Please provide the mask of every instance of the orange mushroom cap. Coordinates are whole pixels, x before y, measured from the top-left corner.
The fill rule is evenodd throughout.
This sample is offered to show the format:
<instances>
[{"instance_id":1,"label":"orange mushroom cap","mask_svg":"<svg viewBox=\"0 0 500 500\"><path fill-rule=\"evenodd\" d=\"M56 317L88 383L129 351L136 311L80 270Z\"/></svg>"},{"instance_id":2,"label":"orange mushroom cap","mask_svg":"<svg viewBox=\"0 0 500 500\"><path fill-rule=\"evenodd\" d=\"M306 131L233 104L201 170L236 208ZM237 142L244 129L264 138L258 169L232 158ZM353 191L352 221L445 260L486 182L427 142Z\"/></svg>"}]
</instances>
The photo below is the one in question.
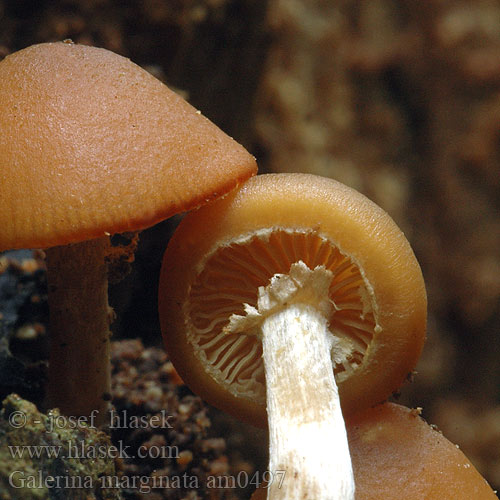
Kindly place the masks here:
<instances>
[{"instance_id":1,"label":"orange mushroom cap","mask_svg":"<svg viewBox=\"0 0 500 500\"><path fill-rule=\"evenodd\" d=\"M115 233L143 229L179 212L191 209L227 192L256 172L256 162L248 152L157 79L129 60L107 50L65 42L34 45L8 56L0 64L0 230L0 249L47 247L82 241Z\"/></svg>"},{"instance_id":2,"label":"orange mushroom cap","mask_svg":"<svg viewBox=\"0 0 500 500\"><path fill-rule=\"evenodd\" d=\"M170 242L164 257L159 289L159 311L164 340L173 362L181 376L192 389L214 405L256 425L266 426L265 383L258 340L251 334L230 333L225 328L232 314L244 314L243 303L256 304L259 286L266 286L275 273L289 273L291 264L301 259L310 268L324 264L334 275L329 294L336 310L330 319L331 330L337 337L351 341L355 349L346 364L337 366L336 371L343 412L347 415L383 401L400 386L417 361L424 343L426 327L426 292L420 268L406 238L386 212L358 192L331 179L305 174L267 174L252 178L238 190L190 214L183 220Z\"/></svg>"},{"instance_id":3,"label":"orange mushroom cap","mask_svg":"<svg viewBox=\"0 0 500 500\"><path fill-rule=\"evenodd\" d=\"M496 495L485 480L460 450L440 433L419 417L419 412L394 403L386 403L358 413L346 420L346 425L356 485L356 500L469 500L497 500ZM252 500L266 499L267 488L260 488L253 493Z\"/></svg>"},{"instance_id":4,"label":"orange mushroom cap","mask_svg":"<svg viewBox=\"0 0 500 500\"><path fill-rule=\"evenodd\" d=\"M485 480L459 449L442 435L418 416L418 412L399 405L387 403L357 414L346 421L352 460L356 483L356 500L398 500L402 498L409 500L433 499L440 500L493 500L497 498L493 491Z\"/></svg>"}]
</instances>

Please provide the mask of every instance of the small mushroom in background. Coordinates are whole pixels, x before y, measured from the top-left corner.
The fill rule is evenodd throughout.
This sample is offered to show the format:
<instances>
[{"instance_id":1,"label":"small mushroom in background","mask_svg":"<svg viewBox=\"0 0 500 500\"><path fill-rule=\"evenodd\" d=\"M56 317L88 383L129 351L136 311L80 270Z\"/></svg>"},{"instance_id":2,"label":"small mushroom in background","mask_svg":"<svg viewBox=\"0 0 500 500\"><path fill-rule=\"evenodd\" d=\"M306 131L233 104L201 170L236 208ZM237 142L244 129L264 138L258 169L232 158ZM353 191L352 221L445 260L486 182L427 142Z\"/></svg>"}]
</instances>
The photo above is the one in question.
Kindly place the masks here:
<instances>
[{"instance_id":1,"label":"small mushroom in background","mask_svg":"<svg viewBox=\"0 0 500 500\"><path fill-rule=\"evenodd\" d=\"M127 59L109 51L66 41L35 45L8 56L0 64L0 250L27 248L46 248L50 318L50 346L48 404L70 415L89 415L96 409L103 423L109 403L104 400L110 391L109 318L106 258L110 252L109 235L142 230L177 213L197 207L231 190L257 171L254 158L195 109L147 72Z\"/></svg>"},{"instance_id":2,"label":"small mushroom in background","mask_svg":"<svg viewBox=\"0 0 500 500\"><path fill-rule=\"evenodd\" d=\"M496 496L486 481L458 448L419 416L420 411L391 403L387 403L358 413L347 420L347 428L356 481L356 500L398 500L402 498L410 500L473 500L496 500Z\"/></svg>"},{"instance_id":3,"label":"small mushroom in background","mask_svg":"<svg viewBox=\"0 0 500 500\"><path fill-rule=\"evenodd\" d=\"M230 194L188 215L176 230L164 256L160 280L159 297L160 323L169 355L184 381L208 402L255 425L266 426L266 407L270 438L269 474L285 473L283 482L273 481L268 490L269 499L354 499L354 481L343 417L382 402L399 387L415 365L423 347L426 325L426 295L421 270L405 237L385 211L354 190L333 180L305 174L269 174L255 177Z\"/></svg>"},{"instance_id":4,"label":"small mushroom in background","mask_svg":"<svg viewBox=\"0 0 500 500\"><path fill-rule=\"evenodd\" d=\"M419 411L391 403L386 403L360 412L346 419L346 425L356 485L356 500L452 500L497 500L496 495L485 480L459 449L419 416ZM263 486L252 495L252 500L265 500L267 492Z\"/></svg>"}]
</instances>

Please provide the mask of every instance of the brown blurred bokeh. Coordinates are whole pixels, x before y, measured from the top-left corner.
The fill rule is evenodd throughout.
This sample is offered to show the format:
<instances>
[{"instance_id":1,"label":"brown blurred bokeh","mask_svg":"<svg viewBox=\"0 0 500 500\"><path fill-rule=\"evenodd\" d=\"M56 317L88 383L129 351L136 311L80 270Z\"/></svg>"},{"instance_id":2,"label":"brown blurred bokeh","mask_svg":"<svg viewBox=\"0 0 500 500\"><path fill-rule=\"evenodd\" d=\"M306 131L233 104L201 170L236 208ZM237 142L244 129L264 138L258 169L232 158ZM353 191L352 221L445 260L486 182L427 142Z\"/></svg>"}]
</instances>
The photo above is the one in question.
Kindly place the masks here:
<instances>
[{"instance_id":1,"label":"brown blurred bokeh","mask_svg":"<svg viewBox=\"0 0 500 500\"><path fill-rule=\"evenodd\" d=\"M389 212L406 233L423 268L429 295L429 339L413 384L403 387L400 402L424 408L424 416L456 442L496 489L500 487L500 27L500 4L495 0L433 0L418 2L395 0L272 0L256 2L249 0L0 0L0 57L33 43L66 39L107 48L129 57L181 92L200 110L257 155L261 171L299 171L331 176L365 193ZM152 343L158 342L155 291L160 258L172 224L167 223L143 235L134 272L123 285L113 288L114 304L124 319L114 327L118 337L140 336Z\"/></svg>"}]
</instances>

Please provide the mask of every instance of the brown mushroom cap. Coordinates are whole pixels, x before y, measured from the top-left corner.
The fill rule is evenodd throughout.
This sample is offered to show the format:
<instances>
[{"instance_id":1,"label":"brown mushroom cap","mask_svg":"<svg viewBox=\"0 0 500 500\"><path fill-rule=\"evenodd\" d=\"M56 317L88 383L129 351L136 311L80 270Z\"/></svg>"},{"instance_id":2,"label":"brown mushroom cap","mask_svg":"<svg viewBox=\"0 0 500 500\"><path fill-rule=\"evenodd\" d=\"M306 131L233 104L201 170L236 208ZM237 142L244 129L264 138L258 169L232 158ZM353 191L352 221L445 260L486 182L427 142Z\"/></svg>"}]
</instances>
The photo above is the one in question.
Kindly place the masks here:
<instances>
[{"instance_id":1,"label":"brown mushroom cap","mask_svg":"<svg viewBox=\"0 0 500 500\"><path fill-rule=\"evenodd\" d=\"M458 448L418 416L418 412L392 403L386 403L359 413L346 420L347 430L356 486L356 500L452 500L496 500L496 496L486 481ZM266 499L267 490L262 488L255 491L251 500Z\"/></svg>"},{"instance_id":2,"label":"brown mushroom cap","mask_svg":"<svg viewBox=\"0 0 500 500\"><path fill-rule=\"evenodd\" d=\"M179 373L192 389L214 405L256 425L266 426L265 382L258 339L251 335L227 333L224 329L232 313L243 314L243 302L255 305L259 286L266 286L274 273L288 273L293 262L301 260L311 268L323 264L335 274L329 294L335 305L335 312L329 322L333 333L354 343L354 355L336 371L343 412L347 415L383 401L400 386L417 361L424 342L426 326L426 293L420 268L406 238L387 213L358 192L330 179L304 174L270 174L253 177L238 190L188 215L179 226L166 251L160 280L159 301L160 319L166 346Z\"/></svg>"},{"instance_id":3,"label":"brown mushroom cap","mask_svg":"<svg viewBox=\"0 0 500 500\"><path fill-rule=\"evenodd\" d=\"M179 212L191 209L225 193L256 172L255 159L195 109L147 72L127 59L107 50L70 43L59 42L35 45L8 56L0 64L0 249L47 247L72 243L119 232L143 229Z\"/></svg>"},{"instance_id":4,"label":"brown mushroom cap","mask_svg":"<svg viewBox=\"0 0 500 500\"><path fill-rule=\"evenodd\" d=\"M398 500L402 498L409 500L433 499L440 500L493 500L497 498L493 491L475 468L458 448L418 416L418 412L395 404L384 404L361 413L346 421L356 483L356 500Z\"/></svg>"}]
</instances>

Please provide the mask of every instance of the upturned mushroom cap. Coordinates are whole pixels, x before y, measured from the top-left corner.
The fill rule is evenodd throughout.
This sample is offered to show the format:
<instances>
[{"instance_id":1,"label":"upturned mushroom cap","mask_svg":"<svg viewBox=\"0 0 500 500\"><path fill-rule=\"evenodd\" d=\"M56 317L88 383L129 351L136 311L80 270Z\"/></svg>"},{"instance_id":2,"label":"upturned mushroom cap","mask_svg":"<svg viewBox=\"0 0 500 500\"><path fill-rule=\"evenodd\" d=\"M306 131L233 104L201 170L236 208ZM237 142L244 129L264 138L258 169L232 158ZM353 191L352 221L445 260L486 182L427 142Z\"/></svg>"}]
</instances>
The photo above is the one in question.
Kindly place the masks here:
<instances>
[{"instance_id":1,"label":"upturned mushroom cap","mask_svg":"<svg viewBox=\"0 0 500 500\"><path fill-rule=\"evenodd\" d=\"M227 192L257 171L254 158L195 109L147 72L127 59L107 50L65 42L33 45L6 57L0 64L0 249L47 247L71 243L115 233L143 229L179 212L191 209Z\"/></svg>"},{"instance_id":2,"label":"upturned mushroom cap","mask_svg":"<svg viewBox=\"0 0 500 500\"><path fill-rule=\"evenodd\" d=\"M496 496L488 484L459 448L419 417L419 412L393 403L386 403L356 414L346 420L346 425L356 485L356 500L447 500L497 500ZM261 488L253 493L252 500L265 500L267 492L267 488Z\"/></svg>"},{"instance_id":3,"label":"upturned mushroom cap","mask_svg":"<svg viewBox=\"0 0 500 500\"><path fill-rule=\"evenodd\" d=\"M387 213L356 191L330 179L304 174L269 174L252 178L238 190L188 215L181 223L169 244L164 258L159 291L159 311L166 347L181 376L193 390L213 404L253 424L266 425L265 382L260 341L250 332L230 333L227 328L232 314L244 315L244 303L256 306L259 286L267 286L272 276L278 273L289 273L292 263L302 260L310 269L323 265L334 275L328 295L334 312L329 319L331 333L352 346L352 354L335 368L343 412L347 415L383 401L400 386L417 361L424 342L426 326L426 293L420 268L406 238Z\"/></svg>"}]
</instances>

